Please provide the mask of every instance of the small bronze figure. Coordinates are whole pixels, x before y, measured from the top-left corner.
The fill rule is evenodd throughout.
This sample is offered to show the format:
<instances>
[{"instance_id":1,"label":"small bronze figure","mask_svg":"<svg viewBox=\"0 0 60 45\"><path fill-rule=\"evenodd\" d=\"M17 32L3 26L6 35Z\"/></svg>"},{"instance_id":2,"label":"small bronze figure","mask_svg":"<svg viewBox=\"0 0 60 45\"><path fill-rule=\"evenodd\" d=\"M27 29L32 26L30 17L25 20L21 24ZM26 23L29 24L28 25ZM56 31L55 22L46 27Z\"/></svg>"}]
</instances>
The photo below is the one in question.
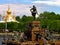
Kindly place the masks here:
<instances>
[{"instance_id":1,"label":"small bronze figure","mask_svg":"<svg viewBox=\"0 0 60 45\"><path fill-rule=\"evenodd\" d=\"M35 5L32 6L34 7L30 9L32 15L35 21L36 17L35 18L36 15L37 13L38 15L36 7L35 6Z\"/></svg>"}]
</instances>

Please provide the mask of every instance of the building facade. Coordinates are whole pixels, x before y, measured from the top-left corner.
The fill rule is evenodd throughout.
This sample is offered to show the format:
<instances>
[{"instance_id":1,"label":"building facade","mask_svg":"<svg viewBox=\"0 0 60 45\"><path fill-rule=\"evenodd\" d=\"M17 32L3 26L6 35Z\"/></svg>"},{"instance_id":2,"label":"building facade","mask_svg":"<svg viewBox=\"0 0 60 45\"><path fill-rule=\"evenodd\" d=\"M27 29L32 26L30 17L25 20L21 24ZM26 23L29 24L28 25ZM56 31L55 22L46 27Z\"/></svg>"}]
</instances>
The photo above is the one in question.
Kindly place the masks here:
<instances>
[{"instance_id":1,"label":"building facade","mask_svg":"<svg viewBox=\"0 0 60 45\"><path fill-rule=\"evenodd\" d=\"M8 6L8 10L7 10L5 15L3 17L3 21L10 22L16 22L16 16L13 14L12 13L9 7Z\"/></svg>"}]
</instances>

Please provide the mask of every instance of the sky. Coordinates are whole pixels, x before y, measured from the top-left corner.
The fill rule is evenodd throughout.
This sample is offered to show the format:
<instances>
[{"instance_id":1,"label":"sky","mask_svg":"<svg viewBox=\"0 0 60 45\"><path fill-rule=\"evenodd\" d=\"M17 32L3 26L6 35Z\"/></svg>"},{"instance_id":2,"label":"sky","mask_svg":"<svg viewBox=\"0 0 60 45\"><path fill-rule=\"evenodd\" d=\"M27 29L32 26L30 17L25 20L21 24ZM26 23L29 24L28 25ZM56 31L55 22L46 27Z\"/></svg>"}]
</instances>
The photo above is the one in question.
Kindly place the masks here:
<instances>
[{"instance_id":1,"label":"sky","mask_svg":"<svg viewBox=\"0 0 60 45\"><path fill-rule=\"evenodd\" d=\"M24 15L31 16L30 9L31 9L33 5L35 5L39 14L45 11L54 12L58 14L60 14L60 0L0 0L0 13L1 15L5 15L7 10L8 6L9 5L12 12L13 13L17 16L23 17L22 16Z\"/></svg>"}]
</instances>

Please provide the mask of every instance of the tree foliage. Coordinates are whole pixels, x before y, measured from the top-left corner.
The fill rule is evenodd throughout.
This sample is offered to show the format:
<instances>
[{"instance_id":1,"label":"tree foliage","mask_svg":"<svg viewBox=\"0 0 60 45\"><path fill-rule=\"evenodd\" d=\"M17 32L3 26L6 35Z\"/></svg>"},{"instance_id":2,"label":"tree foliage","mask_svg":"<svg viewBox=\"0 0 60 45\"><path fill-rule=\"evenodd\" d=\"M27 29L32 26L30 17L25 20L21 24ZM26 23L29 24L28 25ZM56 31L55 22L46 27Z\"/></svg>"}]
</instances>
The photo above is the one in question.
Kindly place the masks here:
<instances>
[{"instance_id":1,"label":"tree foliage","mask_svg":"<svg viewBox=\"0 0 60 45\"><path fill-rule=\"evenodd\" d=\"M5 29L5 23L0 23L0 29Z\"/></svg>"},{"instance_id":2,"label":"tree foliage","mask_svg":"<svg viewBox=\"0 0 60 45\"><path fill-rule=\"evenodd\" d=\"M60 30L60 15L58 14L53 13L55 12L45 12L41 13L39 17L41 18L39 18L41 22L41 25L45 25L47 29L55 31L55 32L59 32Z\"/></svg>"},{"instance_id":3,"label":"tree foliage","mask_svg":"<svg viewBox=\"0 0 60 45\"><path fill-rule=\"evenodd\" d=\"M41 22L41 27L44 26L46 26L46 29L51 30L56 32L60 32L60 14L57 14L53 12L49 12L45 11L45 12L39 14L39 15L40 16L35 19ZM20 30L25 31L28 23L32 21L33 21L33 17L32 16L28 16L24 15L24 17L23 15L21 19L20 16L16 16L16 20L20 22L19 23L15 22L8 22L7 24L7 28L10 30ZM5 23L0 23L0 29L5 29Z\"/></svg>"}]
</instances>

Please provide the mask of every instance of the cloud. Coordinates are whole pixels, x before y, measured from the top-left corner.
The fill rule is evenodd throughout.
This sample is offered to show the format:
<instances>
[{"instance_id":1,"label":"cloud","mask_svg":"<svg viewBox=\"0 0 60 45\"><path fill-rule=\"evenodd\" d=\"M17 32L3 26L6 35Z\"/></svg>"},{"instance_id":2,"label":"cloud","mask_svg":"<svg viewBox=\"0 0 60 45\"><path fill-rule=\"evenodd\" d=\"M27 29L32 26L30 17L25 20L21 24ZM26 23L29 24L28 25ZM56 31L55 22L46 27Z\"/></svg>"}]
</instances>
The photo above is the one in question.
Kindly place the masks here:
<instances>
[{"instance_id":1,"label":"cloud","mask_svg":"<svg viewBox=\"0 0 60 45\"><path fill-rule=\"evenodd\" d=\"M43 4L52 5L60 6L60 0L48 0L50 1L46 0L48 1L42 1L38 0L36 1L31 2L34 3L38 3L39 5L39 3Z\"/></svg>"},{"instance_id":2,"label":"cloud","mask_svg":"<svg viewBox=\"0 0 60 45\"><path fill-rule=\"evenodd\" d=\"M13 14L14 12L16 16L18 16L22 17L24 15L31 16L31 14L30 9L31 9L33 4L21 4L15 3L17 4L9 4L10 8ZM1 15L5 15L8 8L8 4L3 4L1 5L0 6L0 13ZM37 8L38 13L42 12L41 11L42 6L40 7L39 5L35 4L35 5Z\"/></svg>"},{"instance_id":3,"label":"cloud","mask_svg":"<svg viewBox=\"0 0 60 45\"><path fill-rule=\"evenodd\" d=\"M22 16L26 14L27 15L31 15L30 12L30 8L28 8L32 5L24 4L9 4L10 8L13 14L14 13L17 15ZM0 5L0 14L5 15L8 8L8 4L4 4Z\"/></svg>"},{"instance_id":4,"label":"cloud","mask_svg":"<svg viewBox=\"0 0 60 45\"><path fill-rule=\"evenodd\" d=\"M35 5L37 7L38 13L40 13L46 11L47 11L60 12L59 10L60 8L57 6L60 6L60 0L48 0L44 1L44 0L43 1L39 0L32 0L34 1L30 0L32 3L33 4L28 3L30 4L26 3L27 4L23 3L17 3L19 2L13 3L9 3L11 11L13 12L11 13L15 13L16 17L17 15L21 17L21 16L25 15L29 16L27 15L31 16L30 9L32 6L33 5ZM0 4L0 14L5 15L8 8L8 4L6 3L2 4ZM45 4L47 5L44 5ZM49 6L48 7L48 5L49 5ZM50 6L51 5L53 6ZM55 6L54 7L54 5L55 5ZM56 11L56 9L57 9L57 10Z\"/></svg>"}]
</instances>

